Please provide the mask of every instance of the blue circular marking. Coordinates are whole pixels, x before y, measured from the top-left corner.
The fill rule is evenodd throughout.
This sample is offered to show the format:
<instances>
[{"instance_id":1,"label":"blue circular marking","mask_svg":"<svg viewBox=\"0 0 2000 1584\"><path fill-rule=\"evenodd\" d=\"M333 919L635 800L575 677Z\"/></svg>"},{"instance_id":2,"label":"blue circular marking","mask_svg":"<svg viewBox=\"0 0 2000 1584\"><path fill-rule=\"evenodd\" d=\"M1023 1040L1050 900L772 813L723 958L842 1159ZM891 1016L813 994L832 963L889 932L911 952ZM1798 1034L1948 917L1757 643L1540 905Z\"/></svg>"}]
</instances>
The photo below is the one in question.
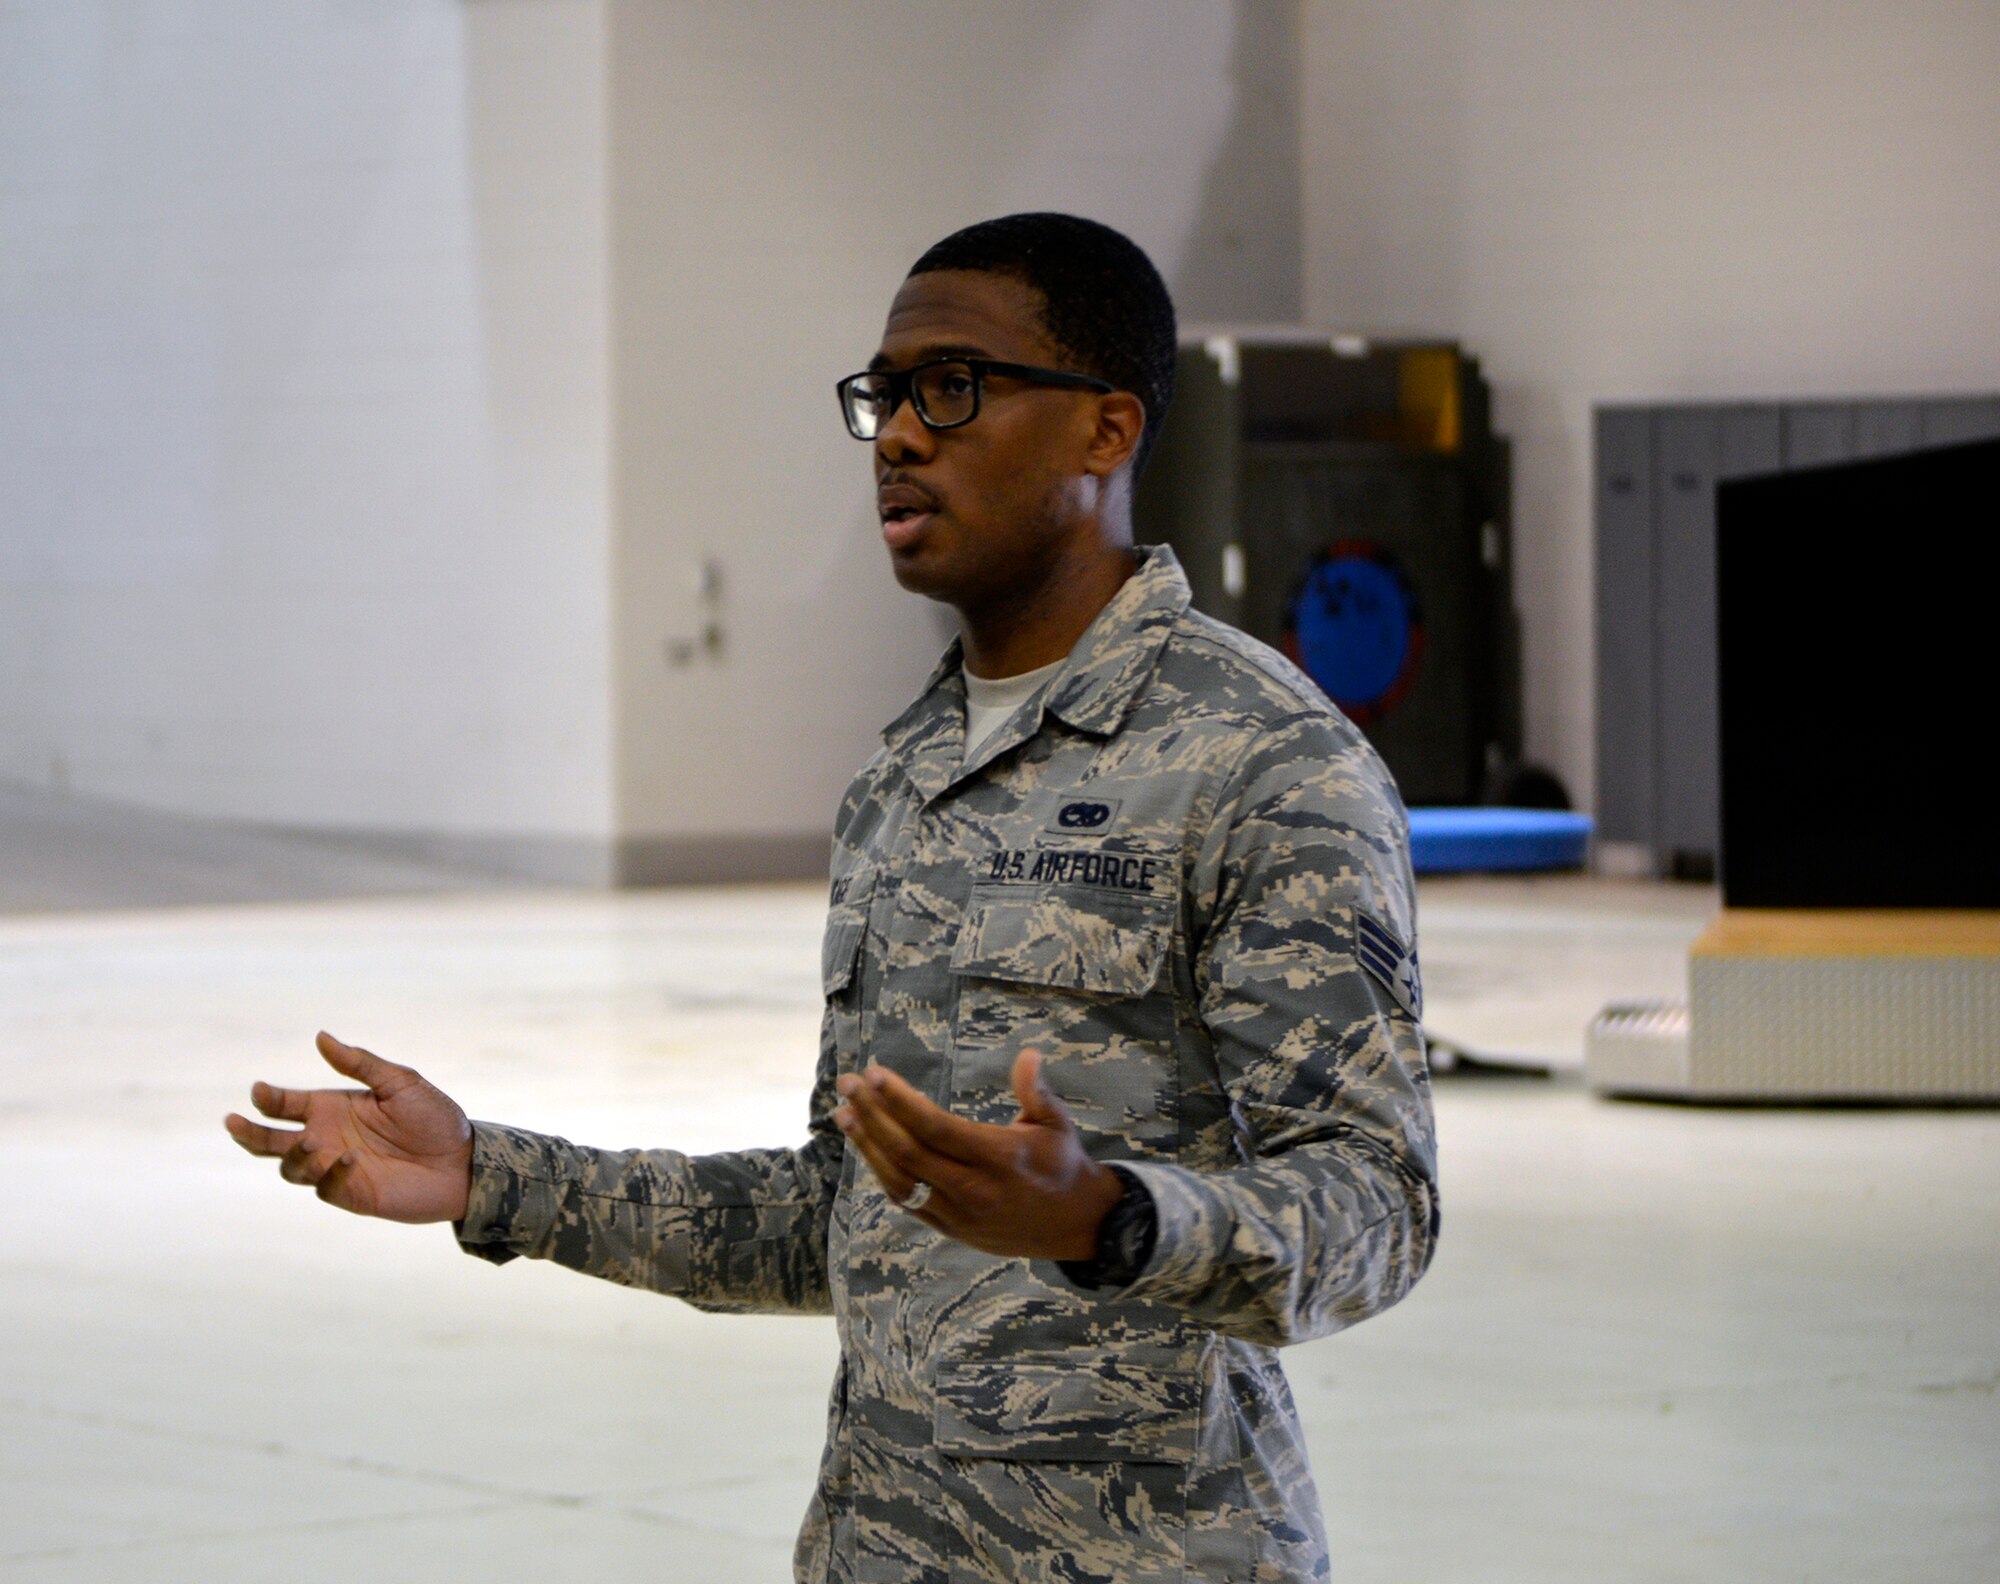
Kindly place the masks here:
<instances>
[{"instance_id":1,"label":"blue circular marking","mask_svg":"<svg viewBox=\"0 0 2000 1584\"><path fill-rule=\"evenodd\" d=\"M1352 705L1371 706L1386 695L1402 675L1408 660L1414 616L1410 594L1393 569L1366 555L1345 555L1322 562L1311 571L1292 604L1291 625L1303 669L1335 700Z\"/></svg>"}]
</instances>

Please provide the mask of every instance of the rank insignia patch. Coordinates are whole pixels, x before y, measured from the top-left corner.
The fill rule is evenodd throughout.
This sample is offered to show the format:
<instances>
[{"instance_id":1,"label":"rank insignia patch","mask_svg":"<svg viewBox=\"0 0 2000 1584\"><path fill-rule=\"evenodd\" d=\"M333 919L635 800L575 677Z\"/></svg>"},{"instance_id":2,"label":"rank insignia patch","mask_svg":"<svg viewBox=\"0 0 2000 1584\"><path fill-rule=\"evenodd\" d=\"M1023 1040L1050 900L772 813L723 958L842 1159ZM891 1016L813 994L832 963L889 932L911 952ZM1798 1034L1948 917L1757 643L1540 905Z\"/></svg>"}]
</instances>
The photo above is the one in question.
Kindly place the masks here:
<instances>
[{"instance_id":1,"label":"rank insignia patch","mask_svg":"<svg viewBox=\"0 0 2000 1584\"><path fill-rule=\"evenodd\" d=\"M1422 990L1416 950L1404 945L1393 932L1368 913L1356 908L1355 915L1356 954L1364 969L1379 981L1398 1005L1414 1019L1422 1019Z\"/></svg>"}]
</instances>

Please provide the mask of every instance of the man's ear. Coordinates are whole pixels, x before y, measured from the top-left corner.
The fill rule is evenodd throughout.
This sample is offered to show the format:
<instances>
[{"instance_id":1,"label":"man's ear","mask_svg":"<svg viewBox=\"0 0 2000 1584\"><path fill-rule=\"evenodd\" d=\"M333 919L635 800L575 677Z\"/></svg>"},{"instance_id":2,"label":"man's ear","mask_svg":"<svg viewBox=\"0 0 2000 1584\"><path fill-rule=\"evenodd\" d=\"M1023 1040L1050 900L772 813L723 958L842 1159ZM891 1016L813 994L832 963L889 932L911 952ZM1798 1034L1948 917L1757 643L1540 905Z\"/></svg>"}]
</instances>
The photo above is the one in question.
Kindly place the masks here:
<instances>
[{"instance_id":1,"label":"man's ear","mask_svg":"<svg viewBox=\"0 0 2000 1584\"><path fill-rule=\"evenodd\" d=\"M1136 395L1121 390L1099 396L1097 420L1090 441L1086 462L1087 471L1094 476L1108 478L1136 454L1146 421L1144 405Z\"/></svg>"}]
</instances>

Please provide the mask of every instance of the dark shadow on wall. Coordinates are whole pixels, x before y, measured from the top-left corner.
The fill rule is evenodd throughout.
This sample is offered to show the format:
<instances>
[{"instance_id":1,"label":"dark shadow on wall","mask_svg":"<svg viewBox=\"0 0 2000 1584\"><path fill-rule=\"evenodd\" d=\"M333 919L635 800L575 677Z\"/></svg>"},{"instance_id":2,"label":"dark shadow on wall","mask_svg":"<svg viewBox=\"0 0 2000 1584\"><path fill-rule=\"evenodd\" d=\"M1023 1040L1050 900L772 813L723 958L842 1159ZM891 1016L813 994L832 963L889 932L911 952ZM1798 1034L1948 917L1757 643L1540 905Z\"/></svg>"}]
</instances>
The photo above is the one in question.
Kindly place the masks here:
<instances>
[{"instance_id":1,"label":"dark shadow on wall","mask_svg":"<svg viewBox=\"0 0 2000 1584\"><path fill-rule=\"evenodd\" d=\"M1182 321L1296 321L1302 312L1301 24L1297 0L1236 0L1230 69L1234 115L1204 180L1195 228L1173 286Z\"/></svg>"}]
</instances>

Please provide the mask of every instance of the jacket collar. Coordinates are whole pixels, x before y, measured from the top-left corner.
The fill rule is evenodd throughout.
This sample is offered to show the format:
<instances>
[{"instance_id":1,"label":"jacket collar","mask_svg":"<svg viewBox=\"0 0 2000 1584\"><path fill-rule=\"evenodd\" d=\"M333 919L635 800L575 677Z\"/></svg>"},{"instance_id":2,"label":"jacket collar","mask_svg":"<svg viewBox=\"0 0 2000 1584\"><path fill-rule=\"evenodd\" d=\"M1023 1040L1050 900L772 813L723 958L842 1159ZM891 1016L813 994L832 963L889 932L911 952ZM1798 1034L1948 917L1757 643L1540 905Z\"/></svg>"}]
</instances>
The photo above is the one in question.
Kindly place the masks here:
<instances>
[{"instance_id":1,"label":"jacket collar","mask_svg":"<svg viewBox=\"0 0 2000 1584\"><path fill-rule=\"evenodd\" d=\"M1139 546L1140 565L1088 627L1071 652L1063 669L1040 694L1040 707L1004 726L983 744L973 761L962 764L965 722L961 640L953 640L914 701L882 733L891 757L901 761L926 800L1039 731L1043 714L1052 715L1071 728L1098 737L1116 732L1149 680L1173 626L1190 604L1190 586L1172 550L1164 546Z\"/></svg>"},{"instance_id":2,"label":"jacket collar","mask_svg":"<svg viewBox=\"0 0 2000 1584\"><path fill-rule=\"evenodd\" d=\"M1190 586L1172 550L1164 546L1137 547L1142 563L1085 632L1045 694L1046 710L1073 728L1096 735L1109 735L1117 730L1150 679L1171 630L1191 602Z\"/></svg>"}]
</instances>

